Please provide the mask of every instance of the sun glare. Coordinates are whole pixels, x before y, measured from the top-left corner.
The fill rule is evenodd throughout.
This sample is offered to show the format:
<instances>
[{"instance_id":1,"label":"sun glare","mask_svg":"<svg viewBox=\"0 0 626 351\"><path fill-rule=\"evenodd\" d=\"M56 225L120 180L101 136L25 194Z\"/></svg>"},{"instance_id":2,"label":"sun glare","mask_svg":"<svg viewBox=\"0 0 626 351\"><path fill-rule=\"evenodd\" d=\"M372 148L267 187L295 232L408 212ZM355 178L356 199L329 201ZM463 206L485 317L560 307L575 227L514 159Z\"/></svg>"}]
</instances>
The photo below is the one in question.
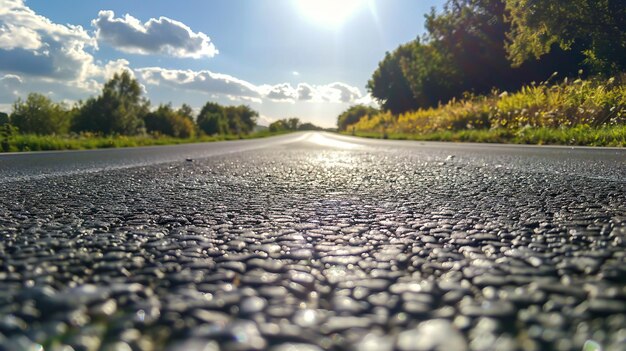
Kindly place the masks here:
<instances>
[{"instance_id":1,"label":"sun glare","mask_svg":"<svg viewBox=\"0 0 626 351\"><path fill-rule=\"evenodd\" d=\"M299 9L305 17L319 25L334 27L343 23L355 12L363 0L296 0Z\"/></svg>"}]
</instances>

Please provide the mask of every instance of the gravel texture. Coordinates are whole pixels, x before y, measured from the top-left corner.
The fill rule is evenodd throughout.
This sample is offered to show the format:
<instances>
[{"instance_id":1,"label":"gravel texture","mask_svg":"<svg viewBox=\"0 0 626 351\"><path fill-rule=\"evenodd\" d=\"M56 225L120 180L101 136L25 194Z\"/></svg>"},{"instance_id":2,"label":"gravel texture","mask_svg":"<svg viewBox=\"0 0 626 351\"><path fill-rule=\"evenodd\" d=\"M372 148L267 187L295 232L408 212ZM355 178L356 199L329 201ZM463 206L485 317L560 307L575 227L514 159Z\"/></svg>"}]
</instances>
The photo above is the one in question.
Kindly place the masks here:
<instances>
[{"instance_id":1,"label":"gravel texture","mask_svg":"<svg viewBox=\"0 0 626 351\"><path fill-rule=\"evenodd\" d=\"M151 350L265 350L579 350L594 343L613 351L626 349L626 188L623 180L471 162L462 157L364 147L347 150L297 143L265 149L164 164L0 183L0 350Z\"/></svg>"}]
</instances>

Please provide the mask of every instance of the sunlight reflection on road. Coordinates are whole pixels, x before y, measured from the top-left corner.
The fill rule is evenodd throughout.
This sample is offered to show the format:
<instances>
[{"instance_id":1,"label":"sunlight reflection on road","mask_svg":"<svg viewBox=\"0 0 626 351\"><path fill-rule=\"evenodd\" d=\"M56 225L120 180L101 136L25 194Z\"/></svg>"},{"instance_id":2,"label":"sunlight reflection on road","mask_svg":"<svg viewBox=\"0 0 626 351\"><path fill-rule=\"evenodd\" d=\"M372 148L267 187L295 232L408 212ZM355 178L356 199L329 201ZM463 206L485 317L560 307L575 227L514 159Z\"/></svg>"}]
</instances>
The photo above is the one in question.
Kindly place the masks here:
<instances>
[{"instance_id":1,"label":"sunlight reflection on road","mask_svg":"<svg viewBox=\"0 0 626 351\"><path fill-rule=\"evenodd\" d=\"M314 133L306 135L306 141L312 143L323 146L342 149L354 149L361 148L362 145L341 141L334 138L328 137L326 135L319 133Z\"/></svg>"}]
</instances>

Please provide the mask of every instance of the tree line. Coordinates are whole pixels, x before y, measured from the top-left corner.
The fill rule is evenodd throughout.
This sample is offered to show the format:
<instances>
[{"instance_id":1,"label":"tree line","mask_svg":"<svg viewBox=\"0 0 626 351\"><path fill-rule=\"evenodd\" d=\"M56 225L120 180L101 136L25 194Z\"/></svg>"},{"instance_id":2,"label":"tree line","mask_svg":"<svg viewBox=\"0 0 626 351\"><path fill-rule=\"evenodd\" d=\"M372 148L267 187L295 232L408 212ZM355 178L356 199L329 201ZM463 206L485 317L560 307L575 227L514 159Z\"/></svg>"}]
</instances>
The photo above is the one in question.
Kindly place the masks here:
<instances>
[{"instance_id":1,"label":"tree line","mask_svg":"<svg viewBox=\"0 0 626 351\"><path fill-rule=\"evenodd\" d=\"M471 94L486 94L493 90L510 91L535 82L544 81L555 72L564 77L592 75L616 75L626 71L626 8L622 0L558 0L550 1L528 0L448 0L440 14L433 9L426 17L426 34L387 53L367 83L367 90L379 102L382 109L396 115L409 111L431 107ZM347 111L338 117L338 127L343 130L361 117L375 112L361 106Z\"/></svg>"},{"instance_id":2,"label":"tree line","mask_svg":"<svg viewBox=\"0 0 626 351\"><path fill-rule=\"evenodd\" d=\"M210 135L246 135L254 130L259 114L248 106L224 106L208 101L196 117L192 109L187 103L176 109L170 104L161 104L154 109L150 109L150 101L143 96L141 87L128 71L117 74L105 83L100 95L79 102L69 109L64 104L56 103L46 96L38 93L31 93L24 99L18 98L13 105L11 114L0 113L0 126L4 134L15 133L45 135L63 135L69 133L92 133L100 135L136 135L148 133L181 138L190 138L199 134Z\"/></svg>"},{"instance_id":3,"label":"tree line","mask_svg":"<svg viewBox=\"0 0 626 351\"><path fill-rule=\"evenodd\" d=\"M323 130L323 128L317 126L309 122L302 122L298 117L293 117L291 118L281 119L274 122L269 125L269 132L294 131L308 131Z\"/></svg>"}]
</instances>

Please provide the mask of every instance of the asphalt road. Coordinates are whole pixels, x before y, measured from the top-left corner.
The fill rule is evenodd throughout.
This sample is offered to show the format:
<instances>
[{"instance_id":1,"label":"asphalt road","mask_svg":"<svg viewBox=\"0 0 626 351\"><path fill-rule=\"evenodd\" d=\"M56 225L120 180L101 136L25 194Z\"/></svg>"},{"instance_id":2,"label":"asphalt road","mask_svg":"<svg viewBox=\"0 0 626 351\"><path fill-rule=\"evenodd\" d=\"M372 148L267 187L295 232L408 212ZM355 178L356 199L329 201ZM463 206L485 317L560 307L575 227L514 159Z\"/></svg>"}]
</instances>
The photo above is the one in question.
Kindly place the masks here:
<instances>
[{"instance_id":1,"label":"asphalt road","mask_svg":"<svg viewBox=\"0 0 626 351\"><path fill-rule=\"evenodd\" d=\"M0 350L205 350L578 350L595 345L603 350L626 350L626 150L433 143L367 140L322 133L302 133L258 140L135 149L0 155Z\"/></svg>"}]
</instances>

